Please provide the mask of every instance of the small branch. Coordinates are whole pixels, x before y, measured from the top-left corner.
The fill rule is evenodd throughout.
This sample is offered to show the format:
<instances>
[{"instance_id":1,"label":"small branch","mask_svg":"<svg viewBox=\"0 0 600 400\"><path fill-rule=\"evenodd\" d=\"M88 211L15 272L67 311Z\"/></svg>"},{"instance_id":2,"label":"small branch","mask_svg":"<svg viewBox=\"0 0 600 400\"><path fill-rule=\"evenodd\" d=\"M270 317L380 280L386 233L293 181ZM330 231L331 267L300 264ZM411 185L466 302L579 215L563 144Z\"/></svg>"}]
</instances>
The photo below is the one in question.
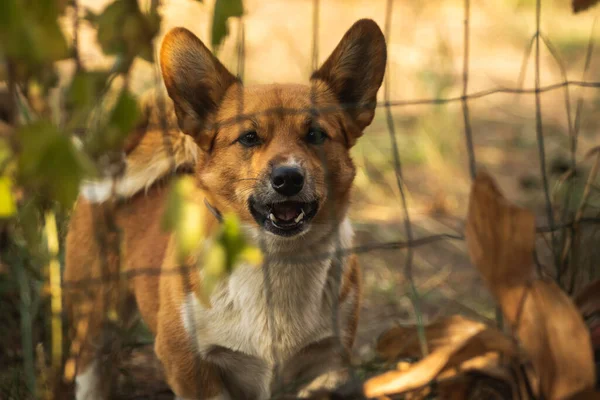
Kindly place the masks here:
<instances>
[{"instance_id":1,"label":"small branch","mask_svg":"<svg viewBox=\"0 0 600 400\"><path fill-rule=\"evenodd\" d=\"M58 260L59 242L55 214L50 211L45 214L45 230L50 260L48 267L51 299L51 309L52 313L51 328L51 346L52 350L51 357L51 364L54 371L56 371L60 368L62 361L62 344L63 346L62 333L63 329L61 316L62 310L62 298L60 264Z\"/></svg>"},{"instance_id":2,"label":"small branch","mask_svg":"<svg viewBox=\"0 0 600 400\"><path fill-rule=\"evenodd\" d=\"M18 94L17 85L17 78L14 64L12 60L8 59L6 61L8 80L8 89L9 97L7 115L7 122L9 125L14 127L18 125L18 115L17 98Z\"/></svg>"},{"instance_id":3,"label":"small branch","mask_svg":"<svg viewBox=\"0 0 600 400\"><path fill-rule=\"evenodd\" d=\"M72 0L73 8L73 44L72 42L73 50L73 58L75 62L76 68L76 72L80 72L82 69L82 65L78 46L79 44L79 6L77 0Z\"/></svg>"}]
</instances>

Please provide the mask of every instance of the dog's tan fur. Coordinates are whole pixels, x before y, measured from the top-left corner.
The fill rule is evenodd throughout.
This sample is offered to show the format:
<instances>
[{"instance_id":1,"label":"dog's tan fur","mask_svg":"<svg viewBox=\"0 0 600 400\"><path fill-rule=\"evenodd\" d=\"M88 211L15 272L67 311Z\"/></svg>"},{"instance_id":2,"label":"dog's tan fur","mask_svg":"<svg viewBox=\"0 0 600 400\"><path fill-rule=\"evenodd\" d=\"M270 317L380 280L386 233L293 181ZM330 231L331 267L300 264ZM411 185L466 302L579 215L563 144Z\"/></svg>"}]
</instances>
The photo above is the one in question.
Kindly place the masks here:
<instances>
[{"instance_id":1,"label":"dog's tan fur","mask_svg":"<svg viewBox=\"0 0 600 400\"><path fill-rule=\"evenodd\" d=\"M180 399L263 399L271 396L276 371L284 382L311 379L328 370L340 367L355 338L361 294L359 266L354 256L332 257L337 246L350 247L353 232L345 216L355 169L348 152L374 116L376 94L382 82L386 59L385 40L375 22L362 19L349 30L328 60L313 75L309 86L283 84L243 87L193 34L182 28L173 29L163 40L160 62L166 87L180 128L168 127L169 146L165 146L163 131L153 121L128 153L126 174L113 186L111 181L86 183L72 216L67 239L65 282L73 286L65 294L75 333L72 350L77 365L78 398L101 398L106 394L97 377L99 340L108 315L118 314L118 319L127 320L134 303L155 337L155 351L164 368L169 385ZM177 261L174 238L160 228L172 174L189 172L190 166L203 196L196 200L202 205L205 200L219 211L238 214L247 236L263 247L267 263L262 269L243 264L212 293L210 309L200 303L195 294L201 285L202 270L183 268ZM306 172L306 195L318 200L318 211L302 234L285 238L263 231L249 210L249 196L258 191L275 164L300 165ZM245 129L259 132L262 145L246 149L236 141ZM306 142L306 132L316 123L329 135L327 141L318 145ZM210 214L201 222L209 233L219 226L218 220ZM344 351L340 349L334 336L341 331ZM332 327L332 315L337 315L338 327ZM142 270L154 268L155 274Z\"/></svg>"}]
</instances>

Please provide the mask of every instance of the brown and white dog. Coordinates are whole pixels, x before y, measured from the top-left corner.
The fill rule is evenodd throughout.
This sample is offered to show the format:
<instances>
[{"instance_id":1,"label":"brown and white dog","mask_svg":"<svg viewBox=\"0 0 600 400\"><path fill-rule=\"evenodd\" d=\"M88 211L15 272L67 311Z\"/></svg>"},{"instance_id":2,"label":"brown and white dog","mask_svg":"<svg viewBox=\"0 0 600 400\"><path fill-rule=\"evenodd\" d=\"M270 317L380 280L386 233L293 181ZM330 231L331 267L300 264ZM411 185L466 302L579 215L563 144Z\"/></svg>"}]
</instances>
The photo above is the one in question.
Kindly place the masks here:
<instances>
[{"instance_id":1,"label":"brown and white dog","mask_svg":"<svg viewBox=\"0 0 600 400\"><path fill-rule=\"evenodd\" d=\"M308 85L276 84L246 87L220 63L197 37L183 27L171 30L164 39L160 53L162 73L178 127L169 129L170 150L166 149L163 129L150 123L144 137L127 156L125 174L116 181L99 181L85 184L73 212L67 238L65 284L72 285L65 295L75 334L72 347L76 363L76 399L97 399L106 396L99 374L103 366L97 352L108 309L117 309L121 319L131 314L127 304L135 304L144 321L155 336L155 351L162 364L170 387L181 399L265 399L271 396L276 374L285 382L309 380L341 364L342 357L351 349L356 331L361 294L359 265L353 256L335 256L335 246L350 247L353 233L346 216L355 169L349 151L374 117L377 92L382 82L386 63L386 42L380 28L371 20L359 20L350 28L325 63L313 74ZM197 201L221 212L237 213L249 238L262 246L270 270L241 265L211 293L211 307L205 307L194 294L202 280L202 269L181 269L177 262L172 236L160 229L172 175L191 171L203 195ZM210 213L203 223L208 231L218 227L218 219ZM119 258L108 249L117 236L120 244ZM159 273L143 273L149 267L160 268ZM267 303L265 287L268 283L269 299ZM127 298L118 297L125 290Z\"/></svg>"}]
</instances>

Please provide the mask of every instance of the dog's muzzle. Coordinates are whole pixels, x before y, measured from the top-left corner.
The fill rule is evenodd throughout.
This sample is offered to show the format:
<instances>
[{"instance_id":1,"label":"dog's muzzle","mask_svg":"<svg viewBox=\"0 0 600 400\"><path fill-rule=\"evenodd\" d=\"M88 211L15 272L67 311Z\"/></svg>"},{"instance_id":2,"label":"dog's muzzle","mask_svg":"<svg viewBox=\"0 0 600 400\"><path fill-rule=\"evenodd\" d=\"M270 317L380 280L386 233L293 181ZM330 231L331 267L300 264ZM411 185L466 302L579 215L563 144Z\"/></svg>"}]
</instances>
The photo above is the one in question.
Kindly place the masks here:
<instances>
[{"instance_id":1,"label":"dog's muzzle","mask_svg":"<svg viewBox=\"0 0 600 400\"><path fill-rule=\"evenodd\" d=\"M267 231L280 236L287 237L295 236L306 230L309 223L317 213L320 204L314 195L310 195L311 190L307 187L305 175L301 168L294 166L284 165L273 168L267 182L259 188L255 189L255 193L249 198L249 209L257 224Z\"/></svg>"}]
</instances>

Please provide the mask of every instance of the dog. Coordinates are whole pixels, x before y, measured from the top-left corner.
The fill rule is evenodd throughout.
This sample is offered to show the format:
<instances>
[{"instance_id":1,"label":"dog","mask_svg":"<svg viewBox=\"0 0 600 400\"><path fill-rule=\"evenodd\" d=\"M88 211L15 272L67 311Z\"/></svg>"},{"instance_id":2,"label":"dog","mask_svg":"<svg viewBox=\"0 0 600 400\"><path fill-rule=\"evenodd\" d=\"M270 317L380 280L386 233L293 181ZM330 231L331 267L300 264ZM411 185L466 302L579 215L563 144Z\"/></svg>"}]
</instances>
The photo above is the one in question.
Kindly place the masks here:
<instances>
[{"instance_id":1,"label":"dog","mask_svg":"<svg viewBox=\"0 0 600 400\"><path fill-rule=\"evenodd\" d=\"M377 96L386 68L386 42L376 22L363 18L348 30L327 60L312 75L308 84L275 84L246 86L223 66L199 38L185 28L174 28L164 37L160 51L160 66L169 101L164 108L176 124L167 127L168 150L165 144L165 130L150 123L139 141L127 155L124 176L84 184L71 216L66 242L65 295L73 333L72 348L77 400L98 399L108 396L100 378L104 367L98 350L107 319L127 320L136 310L155 337L154 348L171 389L179 399L266 399L273 395L279 382L312 382L332 370L334 383L344 379L344 361L351 350L357 327L361 296L361 276L356 257L335 250L351 247L353 232L346 216L355 170L349 151L374 117ZM182 269L175 252L174 236L160 228L173 176L191 174L201 194L196 200L211 211L201 222L208 233L217 230L221 213L233 213L240 219L245 236L263 250L264 266L241 265L211 292L209 308L195 295L202 284L202 267ZM151 266L159 273L146 273Z\"/></svg>"}]
</instances>

